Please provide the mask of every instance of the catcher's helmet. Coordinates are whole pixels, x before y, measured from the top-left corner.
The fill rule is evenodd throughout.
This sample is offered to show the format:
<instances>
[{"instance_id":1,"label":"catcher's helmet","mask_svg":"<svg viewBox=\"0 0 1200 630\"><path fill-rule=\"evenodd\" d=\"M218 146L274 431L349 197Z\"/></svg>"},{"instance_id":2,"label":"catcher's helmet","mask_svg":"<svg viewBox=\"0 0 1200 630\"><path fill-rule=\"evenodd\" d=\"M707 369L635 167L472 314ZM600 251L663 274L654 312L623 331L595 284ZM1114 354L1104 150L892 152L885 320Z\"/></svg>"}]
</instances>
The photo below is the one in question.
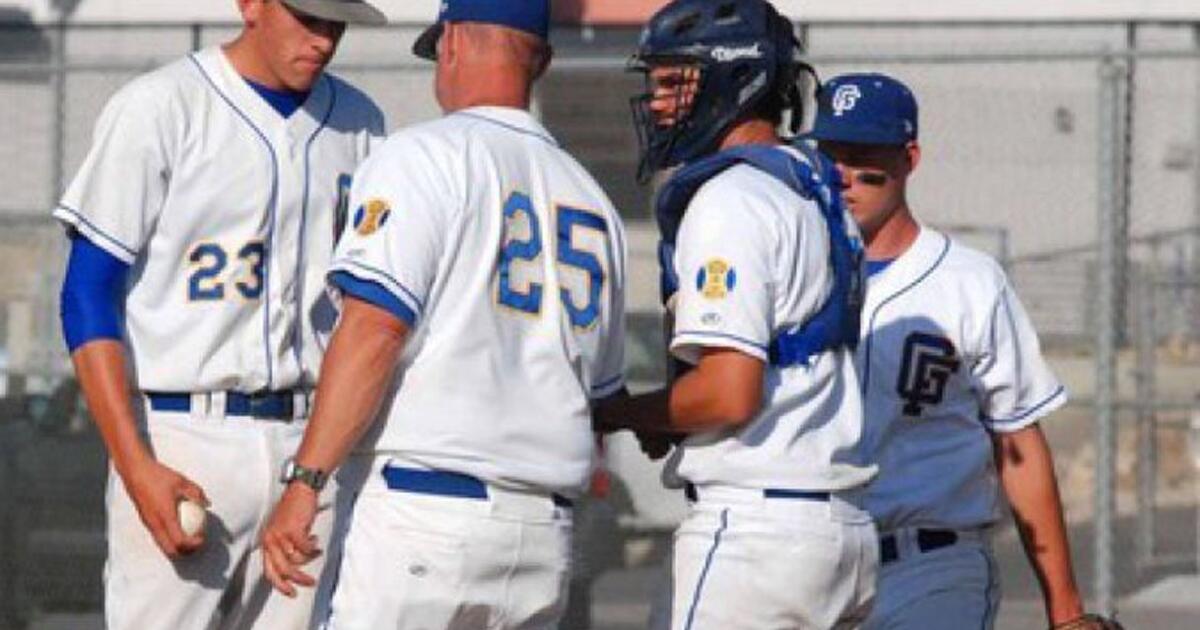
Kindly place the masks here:
<instances>
[{"instance_id":1,"label":"catcher's helmet","mask_svg":"<svg viewBox=\"0 0 1200 630\"><path fill-rule=\"evenodd\" d=\"M678 164L712 151L731 125L773 94L783 109L791 109L793 125L799 123L801 99L797 83L801 71L812 69L797 59L799 47L791 22L779 14L766 0L675 0L656 13L643 29L637 50L630 61L629 70L647 73L647 92L630 99L641 152L637 178L643 182L653 171ZM680 66L699 70L698 89L682 113L669 125L660 124L649 109L655 86L648 73L656 66Z\"/></svg>"}]
</instances>

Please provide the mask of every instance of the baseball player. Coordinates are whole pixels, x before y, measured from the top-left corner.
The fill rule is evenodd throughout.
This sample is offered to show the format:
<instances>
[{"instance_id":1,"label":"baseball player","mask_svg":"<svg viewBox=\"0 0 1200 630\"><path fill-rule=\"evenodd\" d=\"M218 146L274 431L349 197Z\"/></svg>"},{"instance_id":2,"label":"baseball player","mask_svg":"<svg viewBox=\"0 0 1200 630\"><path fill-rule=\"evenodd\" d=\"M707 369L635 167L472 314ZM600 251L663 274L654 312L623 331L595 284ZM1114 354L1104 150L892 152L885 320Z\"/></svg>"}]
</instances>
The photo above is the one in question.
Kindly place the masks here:
<instances>
[{"instance_id":1,"label":"baseball player","mask_svg":"<svg viewBox=\"0 0 1200 630\"><path fill-rule=\"evenodd\" d=\"M112 463L107 494L108 557L105 573L105 612L107 628L304 628L310 619L312 596L295 602L273 594L254 549L268 509L284 487L275 481L286 457L299 445L324 343L337 314L321 282L333 249L336 209L355 168L383 132L382 112L362 93L324 71L348 23L383 23L383 15L362 0L237 0L244 25L236 40L200 51L129 82L108 103L97 121L93 146L53 215L66 226L72 247L62 294L63 328L78 377ZM177 505L185 499L208 507L207 527L191 536L181 529ZM332 527L331 491L322 498L321 530Z\"/></svg>"},{"instance_id":2,"label":"baseball player","mask_svg":"<svg viewBox=\"0 0 1200 630\"><path fill-rule=\"evenodd\" d=\"M1050 451L1037 422L1066 402L1066 392L1042 358L1036 333L1002 269L993 259L917 222L906 200L907 180L919 163L917 102L903 83L883 74L847 74L824 84L811 137L841 168L844 199L865 237L869 277L856 358L868 421L866 441L880 467L879 477L856 497L874 517L879 527L881 567L878 595L868 628L929 630L992 627L1000 597L998 577L989 542L989 530L999 518L1001 489L1011 505L1025 549L1043 590L1049 622L1053 627L1106 627L1085 617L1074 578Z\"/></svg>"},{"instance_id":3,"label":"baseball player","mask_svg":"<svg viewBox=\"0 0 1200 630\"><path fill-rule=\"evenodd\" d=\"M675 0L649 19L633 62L647 77L648 93L635 100L635 118L642 141L641 174L683 163L656 198L666 273L674 320L671 352L694 367L665 390L599 404L597 415L600 426L690 434L667 462L668 485L683 486L692 506L675 535L671 627L680 630L844 627L864 620L873 595L878 544L870 515L841 498L841 493L869 482L876 470L859 453L862 416L853 362L861 294L861 244L852 220L839 201L833 165L818 155L784 145L777 131L786 110L800 120L798 47L791 23L764 0Z\"/></svg>"},{"instance_id":4,"label":"baseball player","mask_svg":"<svg viewBox=\"0 0 1200 630\"><path fill-rule=\"evenodd\" d=\"M322 479L355 450L338 474L361 480L328 619L329 628L472 629L555 628L566 601L573 501L587 485L594 449L589 404L623 388L623 305L625 242L620 217L594 180L529 113L531 86L549 64L549 1L446 0L437 22L416 41L414 54L436 60L435 91L445 117L397 132L356 171L351 197L354 213L335 255L329 280L343 295L345 308L324 364L314 415L295 459L295 467ZM264 534L264 558L275 587L288 594L314 581L302 565L327 539L312 540L310 525L319 500L308 484L290 483Z\"/></svg>"}]
</instances>

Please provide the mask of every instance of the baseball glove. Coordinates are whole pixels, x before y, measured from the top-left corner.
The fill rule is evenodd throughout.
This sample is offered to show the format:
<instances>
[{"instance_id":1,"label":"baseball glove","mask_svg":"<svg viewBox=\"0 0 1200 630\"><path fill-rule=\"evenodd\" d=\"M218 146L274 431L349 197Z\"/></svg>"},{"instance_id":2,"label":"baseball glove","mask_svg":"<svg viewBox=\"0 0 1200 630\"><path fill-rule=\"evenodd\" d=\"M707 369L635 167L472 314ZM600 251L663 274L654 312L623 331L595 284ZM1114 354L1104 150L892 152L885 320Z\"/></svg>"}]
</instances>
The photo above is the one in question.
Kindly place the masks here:
<instances>
[{"instance_id":1,"label":"baseball glove","mask_svg":"<svg viewBox=\"0 0 1200 630\"><path fill-rule=\"evenodd\" d=\"M1124 630L1123 625L1114 618L1109 618L1096 614L1088 613L1074 619L1052 626L1050 630Z\"/></svg>"},{"instance_id":2,"label":"baseball glove","mask_svg":"<svg viewBox=\"0 0 1200 630\"><path fill-rule=\"evenodd\" d=\"M674 434L642 432L635 431L634 434L637 439L642 452L652 461L660 459L664 457L670 452L671 448L682 441L683 436Z\"/></svg>"}]
</instances>

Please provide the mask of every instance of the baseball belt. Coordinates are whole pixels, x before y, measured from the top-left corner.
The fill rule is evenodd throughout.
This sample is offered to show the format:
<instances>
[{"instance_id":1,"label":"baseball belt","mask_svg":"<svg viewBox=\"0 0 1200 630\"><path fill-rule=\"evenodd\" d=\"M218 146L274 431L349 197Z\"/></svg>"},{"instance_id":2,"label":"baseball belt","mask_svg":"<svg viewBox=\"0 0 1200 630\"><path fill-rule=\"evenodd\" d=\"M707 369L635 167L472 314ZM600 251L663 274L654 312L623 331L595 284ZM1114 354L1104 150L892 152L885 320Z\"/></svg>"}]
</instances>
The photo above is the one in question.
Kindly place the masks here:
<instances>
[{"instance_id":1,"label":"baseball belt","mask_svg":"<svg viewBox=\"0 0 1200 630\"><path fill-rule=\"evenodd\" d=\"M959 542L961 537L957 531L946 529L918 528L915 533L914 541L916 549L921 553L925 553L951 546ZM892 563L900 558L900 545L896 534L890 533L884 533L879 536L880 552L880 564Z\"/></svg>"},{"instance_id":2,"label":"baseball belt","mask_svg":"<svg viewBox=\"0 0 1200 630\"><path fill-rule=\"evenodd\" d=\"M292 390L251 393L224 392L224 416L239 416L288 421L295 419L296 399L304 396L303 392ZM153 411L190 413L193 405L193 393L156 392L144 392Z\"/></svg>"},{"instance_id":3,"label":"baseball belt","mask_svg":"<svg viewBox=\"0 0 1200 630\"><path fill-rule=\"evenodd\" d=\"M831 493L827 491L822 491L776 488L761 489L763 499L780 499L803 500L826 502L831 500ZM699 500L700 491L696 485L689 482L684 487L684 493L687 500L694 502Z\"/></svg>"},{"instance_id":4,"label":"baseball belt","mask_svg":"<svg viewBox=\"0 0 1200 630\"><path fill-rule=\"evenodd\" d=\"M430 470L391 465L385 465L381 471L388 489L396 491L480 500L485 500L489 497L486 483L474 476L450 471ZM554 492L550 497L555 506L569 509L573 504L571 500Z\"/></svg>"}]
</instances>

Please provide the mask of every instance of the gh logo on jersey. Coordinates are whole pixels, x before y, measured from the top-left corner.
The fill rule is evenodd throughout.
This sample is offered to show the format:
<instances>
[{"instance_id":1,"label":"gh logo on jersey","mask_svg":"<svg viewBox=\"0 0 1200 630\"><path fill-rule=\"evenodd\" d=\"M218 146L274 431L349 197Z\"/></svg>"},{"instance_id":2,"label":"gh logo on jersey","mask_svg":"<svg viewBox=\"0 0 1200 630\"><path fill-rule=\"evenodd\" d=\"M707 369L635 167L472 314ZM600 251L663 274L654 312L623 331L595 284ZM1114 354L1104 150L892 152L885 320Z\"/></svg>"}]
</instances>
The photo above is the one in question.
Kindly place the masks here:
<instances>
[{"instance_id":1,"label":"gh logo on jersey","mask_svg":"<svg viewBox=\"0 0 1200 630\"><path fill-rule=\"evenodd\" d=\"M854 109L862 94L859 87L854 84L840 85L835 91L831 104L834 111L834 116L840 117L846 111Z\"/></svg>"},{"instance_id":2,"label":"gh logo on jersey","mask_svg":"<svg viewBox=\"0 0 1200 630\"><path fill-rule=\"evenodd\" d=\"M897 389L899 396L906 401L902 412L907 416L919 416L922 411L922 405L934 405L942 402L949 378L959 368L960 360L952 343L944 337L913 331L905 340Z\"/></svg>"}]
</instances>

